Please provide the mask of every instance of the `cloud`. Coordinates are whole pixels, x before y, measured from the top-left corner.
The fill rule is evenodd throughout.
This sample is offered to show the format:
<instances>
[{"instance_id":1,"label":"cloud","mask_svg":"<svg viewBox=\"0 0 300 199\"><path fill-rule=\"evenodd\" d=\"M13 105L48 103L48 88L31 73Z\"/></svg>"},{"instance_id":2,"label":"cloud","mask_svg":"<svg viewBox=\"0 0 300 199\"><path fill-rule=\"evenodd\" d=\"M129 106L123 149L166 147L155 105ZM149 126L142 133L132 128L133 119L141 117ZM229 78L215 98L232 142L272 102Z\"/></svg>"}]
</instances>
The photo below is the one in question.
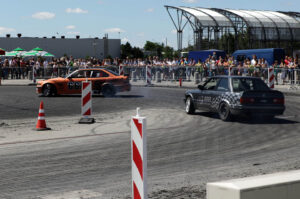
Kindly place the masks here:
<instances>
[{"instance_id":1,"label":"cloud","mask_svg":"<svg viewBox=\"0 0 300 199\"><path fill-rule=\"evenodd\" d=\"M284 7L290 7L294 6L294 2L290 1L284 1L280 2L280 5Z\"/></svg>"},{"instance_id":2,"label":"cloud","mask_svg":"<svg viewBox=\"0 0 300 199\"><path fill-rule=\"evenodd\" d=\"M182 0L183 3L197 3L199 1L197 0Z\"/></svg>"},{"instance_id":3,"label":"cloud","mask_svg":"<svg viewBox=\"0 0 300 199\"><path fill-rule=\"evenodd\" d=\"M4 27L0 27L0 35L13 32L16 30L12 28L10 28Z\"/></svg>"},{"instance_id":4,"label":"cloud","mask_svg":"<svg viewBox=\"0 0 300 199\"><path fill-rule=\"evenodd\" d=\"M88 10L84 10L80 8L76 8L72 9L73 8L67 8L66 11L68 13L83 14L89 13L88 12Z\"/></svg>"},{"instance_id":5,"label":"cloud","mask_svg":"<svg viewBox=\"0 0 300 199\"><path fill-rule=\"evenodd\" d=\"M177 30L175 29L174 29L170 32L173 34L177 34Z\"/></svg>"},{"instance_id":6,"label":"cloud","mask_svg":"<svg viewBox=\"0 0 300 199\"><path fill-rule=\"evenodd\" d=\"M105 2L101 0L98 0L97 4L98 3L99 4L103 4Z\"/></svg>"},{"instance_id":7,"label":"cloud","mask_svg":"<svg viewBox=\"0 0 300 199\"><path fill-rule=\"evenodd\" d=\"M129 42L129 39L125 37L121 39L122 44L123 43L125 43Z\"/></svg>"},{"instance_id":8,"label":"cloud","mask_svg":"<svg viewBox=\"0 0 300 199\"><path fill-rule=\"evenodd\" d=\"M154 9L153 8L149 8L145 11L148 12L149 12L149 13L154 11Z\"/></svg>"},{"instance_id":9,"label":"cloud","mask_svg":"<svg viewBox=\"0 0 300 199\"><path fill-rule=\"evenodd\" d=\"M69 25L64 28L68 29L72 30L70 29L74 29L77 28L73 25Z\"/></svg>"},{"instance_id":10,"label":"cloud","mask_svg":"<svg viewBox=\"0 0 300 199\"><path fill-rule=\"evenodd\" d=\"M141 32L136 35L139 37L144 37L145 35L145 33L143 32Z\"/></svg>"},{"instance_id":11,"label":"cloud","mask_svg":"<svg viewBox=\"0 0 300 199\"><path fill-rule=\"evenodd\" d=\"M79 32L75 32L69 31L71 32L67 32L67 34L72 35L79 35L81 33Z\"/></svg>"},{"instance_id":12,"label":"cloud","mask_svg":"<svg viewBox=\"0 0 300 199\"><path fill-rule=\"evenodd\" d=\"M33 13L32 18L33 18L41 20L51 19L55 17L55 14L54 13L46 12L38 12L34 14Z\"/></svg>"},{"instance_id":13,"label":"cloud","mask_svg":"<svg viewBox=\"0 0 300 199\"><path fill-rule=\"evenodd\" d=\"M116 33L121 32L119 33L124 32L125 32L125 31L119 28L111 28L103 30L108 33Z\"/></svg>"}]
</instances>

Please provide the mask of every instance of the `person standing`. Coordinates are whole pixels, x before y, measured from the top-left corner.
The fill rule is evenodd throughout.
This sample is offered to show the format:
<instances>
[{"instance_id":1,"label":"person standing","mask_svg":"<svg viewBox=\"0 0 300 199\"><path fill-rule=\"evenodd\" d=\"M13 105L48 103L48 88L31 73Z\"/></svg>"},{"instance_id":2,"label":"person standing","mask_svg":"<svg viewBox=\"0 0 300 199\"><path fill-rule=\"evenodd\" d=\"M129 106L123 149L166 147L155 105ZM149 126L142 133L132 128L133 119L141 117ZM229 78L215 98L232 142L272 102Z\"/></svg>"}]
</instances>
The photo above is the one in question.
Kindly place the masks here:
<instances>
[{"instance_id":1,"label":"person standing","mask_svg":"<svg viewBox=\"0 0 300 199\"><path fill-rule=\"evenodd\" d=\"M25 76L27 76L26 69L26 63L23 58L22 60L21 58L20 63L20 71L22 79L25 79Z\"/></svg>"},{"instance_id":2,"label":"person standing","mask_svg":"<svg viewBox=\"0 0 300 199\"><path fill-rule=\"evenodd\" d=\"M217 66L216 61L214 57L213 56L210 62L211 69L212 75L212 76L216 76L217 74Z\"/></svg>"}]
</instances>

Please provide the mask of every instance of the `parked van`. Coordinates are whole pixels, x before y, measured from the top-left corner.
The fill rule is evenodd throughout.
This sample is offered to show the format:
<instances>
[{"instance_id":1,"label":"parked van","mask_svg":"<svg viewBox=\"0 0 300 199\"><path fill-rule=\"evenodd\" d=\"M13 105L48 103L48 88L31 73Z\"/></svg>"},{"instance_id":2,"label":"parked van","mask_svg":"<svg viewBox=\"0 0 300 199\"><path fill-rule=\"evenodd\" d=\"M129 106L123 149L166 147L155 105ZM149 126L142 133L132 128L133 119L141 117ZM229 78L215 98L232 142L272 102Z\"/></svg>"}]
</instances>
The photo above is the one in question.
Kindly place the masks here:
<instances>
[{"instance_id":1,"label":"parked van","mask_svg":"<svg viewBox=\"0 0 300 199\"><path fill-rule=\"evenodd\" d=\"M285 56L285 52L284 49L280 48L269 48L265 49L252 49L242 50L238 50L233 53L233 57L238 61L242 61L242 62L247 58L249 58L251 60L253 55L256 55L257 59L264 58L268 63L269 64L273 64L275 60L277 60L279 64L282 58L283 60Z\"/></svg>"},{"instance_id":2,"label":"parked van","mask_svg":"<svg viewBox=\"0 0 300 199\"><path fill-rule=\"evenodd\" d=\"M190 51L188 55L188 59L194 59L197 63L200 58L201 62L204 62L209 56L209 55L213 56L214 51L216 53L216 57L218 60L220 56L223 58L225 58L226 54L225 51L221 50L217 50L213 49L210 50L194 51Z\"/></svg>"}]
</instances>

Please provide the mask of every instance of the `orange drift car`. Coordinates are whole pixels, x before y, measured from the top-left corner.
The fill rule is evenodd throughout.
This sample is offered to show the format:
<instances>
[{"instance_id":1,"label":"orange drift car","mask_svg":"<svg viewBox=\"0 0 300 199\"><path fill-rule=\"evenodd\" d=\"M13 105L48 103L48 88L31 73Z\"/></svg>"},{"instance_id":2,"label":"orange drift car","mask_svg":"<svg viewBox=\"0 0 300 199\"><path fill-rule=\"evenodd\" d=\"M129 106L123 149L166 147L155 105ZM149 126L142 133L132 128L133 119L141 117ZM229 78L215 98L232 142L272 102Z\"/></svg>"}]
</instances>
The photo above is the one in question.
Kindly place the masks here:
<instances>
[{"instance_id":1,"label":"orange drift car","mask_svg":"<svg viewBox=\"0 0 300 199\"><path fill-rule=\"evenodd\" d=\"M120 76L114 72L106 69L94 68L88 69L80 69L75 71L70 74L65 78L56 78L40 81L37 83L36 92L45 96L50 96L66 94L81 94L81 90L82 82L87 80L92 82L92 89L94 94L98 94L102 93L105 97L109 97L113 96L118 92L126 91L130 91L131 87L128 76Z\"/></svg>"}]
</instances>

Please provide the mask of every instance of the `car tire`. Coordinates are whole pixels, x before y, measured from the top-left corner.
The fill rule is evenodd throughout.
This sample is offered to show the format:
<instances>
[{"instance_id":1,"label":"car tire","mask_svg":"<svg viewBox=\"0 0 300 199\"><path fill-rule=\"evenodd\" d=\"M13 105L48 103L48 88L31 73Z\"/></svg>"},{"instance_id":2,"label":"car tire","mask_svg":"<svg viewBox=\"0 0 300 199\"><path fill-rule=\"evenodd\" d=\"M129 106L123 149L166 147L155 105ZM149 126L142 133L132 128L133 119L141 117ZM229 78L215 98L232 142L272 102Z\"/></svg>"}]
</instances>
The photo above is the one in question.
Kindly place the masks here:
<instances>
[{"instance_id":1,"label":"car tire","mask_svg":"<svg viewBox=\"0 0 300 199\"><path fill-rule=\"evenodd\" d=\"M54 86L55 85L49 84L47 84L43 86L43 91L42 89L43 95L43 96L48 97L52 97L50 96L56 95L56 90Z\"/></svg>"},{"instance_id":2,"label":"car tire","mask_svg":"<svg viewBox=\"0 0 300 199\"><path fill-rule=\"evenodd\" d=\"M220 119L224 121L231 121L232 119L232 115L230 111L230 108L228 104L224 102L222 102L219 107L218 112Z\"/></svg>"},{"instance_id":3,"label":"car tire","mask_svg":"<svg viewBox=\"0 0 300 199\"><path fill-rule=\"evenodd\" d=\"M101 90L103 96L106 97L114 97L116 93L115 88L113 86L109 85L105 85L104 87L103 85L102 92Z\"/></svg>"},{"instance_id":4,"label":"car tire","mask_svg":"<svg viewBox=\"0 0 300 199\"><path fill-rule=\"evenodd\" d=\"M185 105L186 105L185 108L187 114L194 114L195 112L195 108L191 97L187 97Z\"/></svg>"}]
</instances>

